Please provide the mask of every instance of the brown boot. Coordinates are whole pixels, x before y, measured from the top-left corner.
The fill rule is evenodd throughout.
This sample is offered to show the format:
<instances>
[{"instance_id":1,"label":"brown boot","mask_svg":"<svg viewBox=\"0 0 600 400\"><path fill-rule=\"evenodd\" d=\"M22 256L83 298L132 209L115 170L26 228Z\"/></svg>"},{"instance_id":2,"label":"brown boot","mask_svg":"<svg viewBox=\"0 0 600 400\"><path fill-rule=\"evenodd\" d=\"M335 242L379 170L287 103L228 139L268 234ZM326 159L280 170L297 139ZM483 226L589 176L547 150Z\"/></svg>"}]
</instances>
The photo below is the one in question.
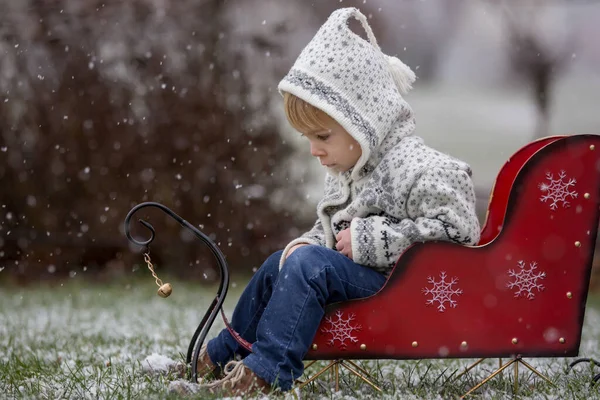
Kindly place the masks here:
<instances>
[{"instance_id":1,"label":"brown boot","mask_svg":"<svg viewBox=\"0 0 600 400\"><path fill-rule=\"evenodd\" d=\"M231 361L225 365L224 371L225 376L221 379L202 386L202 388L208 389L211 393L221 395L225 397L231 397L244 396L258 393L269 394L272 390L271 386L263 379L257 376L254 372L244 365L242 361Z\"/></svg>"},{"instance_id":2,"label":"brown boot","mask_svg":"<svg viewBox=\"0 0 600 400\"><path fill-rule=\"evenodd\" d=\"M221 368L213 364L208 354L207 350L207 346L208 345L204 344L201 349L198 357L197 364L197 374L198 382L201 383L205 380L210 379L221 379L223 375Z\"/></svg>"},{"instance_id":3,"label":"brown boot","mask_svg":"<svg viewBox=\"0 0 600 400\"><path fill-rule=\"evenodd\" d=\"M202 383L207 380L214 379L221 379L223 375L221 368L213 364L207 352L207 346L205 343L200 350L197 362L197 374L198 382ZM180 363L171 367L170 368L170 372L181 378L186 378L188 371L188 366Z\"/></svg>"}]
</instances>

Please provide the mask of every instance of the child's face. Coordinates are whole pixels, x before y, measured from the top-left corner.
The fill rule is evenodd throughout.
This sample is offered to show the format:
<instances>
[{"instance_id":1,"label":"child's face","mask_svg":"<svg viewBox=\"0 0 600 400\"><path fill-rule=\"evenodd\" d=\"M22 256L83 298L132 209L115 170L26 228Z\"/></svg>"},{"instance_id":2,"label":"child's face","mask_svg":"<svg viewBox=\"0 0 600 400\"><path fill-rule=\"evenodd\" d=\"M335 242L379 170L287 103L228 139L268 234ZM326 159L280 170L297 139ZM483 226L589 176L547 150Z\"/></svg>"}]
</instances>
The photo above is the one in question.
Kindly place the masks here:
<instances>
[{"instance_id":1,"label":"child's face","mask_svg":"<svg viewBox=\"0 0 600 400\"><path fill-rule=\"evenodd\" d=\"M345 172L354 166L362 154L361 148L359 144L351 135L347 133L343 127L336 122L331 117L326 117L324 127L314 130L302 132L304 137L309 140L311 153L314 157L317 157L322 165L337 172Z\"/></svg>"}]
</instances>

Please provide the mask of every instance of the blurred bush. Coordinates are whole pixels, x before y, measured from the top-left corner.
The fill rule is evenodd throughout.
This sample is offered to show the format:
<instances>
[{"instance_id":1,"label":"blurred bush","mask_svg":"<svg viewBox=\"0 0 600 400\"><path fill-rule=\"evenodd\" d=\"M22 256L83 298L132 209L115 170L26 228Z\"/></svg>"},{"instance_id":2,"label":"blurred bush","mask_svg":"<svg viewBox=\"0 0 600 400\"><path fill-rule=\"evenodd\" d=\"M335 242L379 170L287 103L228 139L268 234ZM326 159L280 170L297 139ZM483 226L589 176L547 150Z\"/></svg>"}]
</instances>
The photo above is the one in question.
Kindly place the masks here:
<instances>
[{"instance_id":1,"label":"blurred bush","mask_svg":"<svg viewBox=\"0 0 600 400\"><path fill-rule=\"evenodd\" d=\"M181 0L176 2L144 1L110 2L86 0L38 1L0 0L0 180L0 265L22 282L85 272L109 276L130 272L133 264L142 262L141 256L133 254L123 234L123 219L131 207L144 200L164 203L218 242L232 267L249 271L296 233L297 217L287 212L303 197L283 166L293 149L280 138L272 110L272 93L252 87L248 72L266 65L246 65L248 47L236 45L225 2ZM142 212L135 217L148 217L158 233L152 249L153 259L182 275L210 278L214 265L211 254L181 227L158 212ZM273 47L269 42L254 38L257 53ZM273 196L287 200L287 207L273 207ZM145 230L135 229L139 237L148 234Z\"/></svg>"}]
</instances>

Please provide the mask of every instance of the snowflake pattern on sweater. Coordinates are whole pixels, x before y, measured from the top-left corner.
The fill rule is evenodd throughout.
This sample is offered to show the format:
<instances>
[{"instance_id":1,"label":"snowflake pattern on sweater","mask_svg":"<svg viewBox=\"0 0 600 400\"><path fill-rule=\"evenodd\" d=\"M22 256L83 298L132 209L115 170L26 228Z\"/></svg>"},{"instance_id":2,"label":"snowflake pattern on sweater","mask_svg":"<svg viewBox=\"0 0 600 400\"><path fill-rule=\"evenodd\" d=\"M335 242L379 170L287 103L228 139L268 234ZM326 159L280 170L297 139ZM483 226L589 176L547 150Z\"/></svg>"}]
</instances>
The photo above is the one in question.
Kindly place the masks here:
<instances>
[{"instance_id":1,"label":"snowflake pattern on sweater","mask_svg":"<svg viewBox=\"0 0 600 400\"><path fill-rule=\"evenodd\" d=\"M356 182L351 181L348 172L338 176L327 174L325 195L317 207L318 218L313 228L286 246L282 260L293 245L300 243L314 244L335 249L335 235L350 226L352 239L353 259L359 264L371 267L383 273L389 273L403 251L413 243L435 240L449 241L465 245L475 245L479 239L480 229L475 210L475 197L469 165L426 146L420 137L408 136L399 141L396 146L389 150L371 174Z\"/></svg>"}]
</instances>

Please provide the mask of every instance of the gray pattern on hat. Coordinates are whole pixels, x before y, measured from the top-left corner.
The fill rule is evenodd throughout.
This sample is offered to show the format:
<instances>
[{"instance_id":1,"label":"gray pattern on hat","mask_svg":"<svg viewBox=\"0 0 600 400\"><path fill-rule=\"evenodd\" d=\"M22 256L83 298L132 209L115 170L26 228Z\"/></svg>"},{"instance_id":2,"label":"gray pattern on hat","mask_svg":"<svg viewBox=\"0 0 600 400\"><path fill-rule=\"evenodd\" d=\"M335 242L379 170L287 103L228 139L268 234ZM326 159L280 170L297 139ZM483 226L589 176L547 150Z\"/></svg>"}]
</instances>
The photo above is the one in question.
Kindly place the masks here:
<instances>
[{"instance_id":1,"label":"gray pattern on hat","mask_svg":"<svg viewBox=\"0 0 600 400\"><path fill-rule=\"evenodd\" d=\"M375 147L376 143L376 136L375 129L369 123L356 109L353 105L344 98L333 88L325 83L321 82L307 74L297 70L292 69L286 77L290 82L303 88L334 107L339 111L359 129L369 141L370 147Z\"/></svg>"}]
</instances>

